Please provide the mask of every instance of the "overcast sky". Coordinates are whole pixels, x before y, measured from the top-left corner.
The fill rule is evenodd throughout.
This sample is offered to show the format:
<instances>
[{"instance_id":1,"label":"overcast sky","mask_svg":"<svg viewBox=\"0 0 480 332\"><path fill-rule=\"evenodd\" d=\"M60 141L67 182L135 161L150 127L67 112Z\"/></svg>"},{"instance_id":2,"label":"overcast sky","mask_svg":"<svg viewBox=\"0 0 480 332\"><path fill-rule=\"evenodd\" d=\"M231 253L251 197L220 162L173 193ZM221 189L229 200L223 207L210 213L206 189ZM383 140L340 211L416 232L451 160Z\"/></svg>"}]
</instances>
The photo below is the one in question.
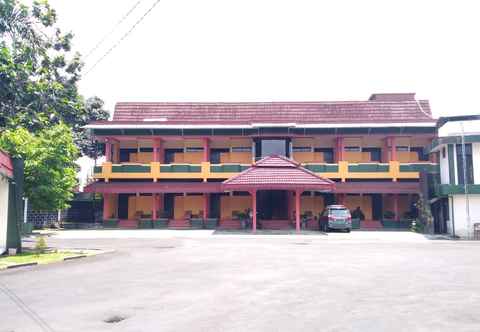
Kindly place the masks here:
<instances>
[{"instance_id":1,"label":"overcast sky","mask_svg":"<svg viewBox=\"0 0 480 332\"><path fill-rule=\"evenodd\" d=\"M155 8L120 45L83 79L80 91L87 96L97 95L105 100L110 110L117 101L257 101L366 100L372 92L416 92L419 99L430 99L435 116L468 113L479 113L480 46L478 34L480 30L478 1L343 0L328 1L314 0L161 0ZM57 10L60 26L75 33L74 48L83 54L88 52L138 0L49 0ZM130 16L98 50L85 60L86 71L113 45L156 0L143 0Z\"/></svg>"}]
</instances>

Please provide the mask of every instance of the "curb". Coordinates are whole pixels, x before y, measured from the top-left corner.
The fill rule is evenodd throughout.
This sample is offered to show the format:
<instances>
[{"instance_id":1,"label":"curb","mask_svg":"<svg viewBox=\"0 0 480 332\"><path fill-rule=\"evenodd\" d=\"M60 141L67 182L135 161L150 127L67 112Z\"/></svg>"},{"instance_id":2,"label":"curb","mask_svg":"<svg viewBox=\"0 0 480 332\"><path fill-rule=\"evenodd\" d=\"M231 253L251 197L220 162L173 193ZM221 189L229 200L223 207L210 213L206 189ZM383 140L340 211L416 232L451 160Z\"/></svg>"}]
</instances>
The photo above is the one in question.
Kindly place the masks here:
<instances>
[{"instance_id":1,"label":"curb","mask_svg":"<svg viewBox=\"0 0 480 332\"><path fill-rule=\"evenodd\" d=\"M6 269L11 269L13 268L24 267L38 265L38 262L30 262L32 263L27 263L12 265L7 266Z\"/></svg>"},{"instance_id":2,"label":"curb","mask_svg":"<svg viewBox=\"0 0 480 332\"><path fill-rule=\"evenodd\" d=\"M66 257L62 260L65 261L66 261L78 259L87 257L87 255L76 255L78 256L74 256Z\"/></svg>"}]
</instances>

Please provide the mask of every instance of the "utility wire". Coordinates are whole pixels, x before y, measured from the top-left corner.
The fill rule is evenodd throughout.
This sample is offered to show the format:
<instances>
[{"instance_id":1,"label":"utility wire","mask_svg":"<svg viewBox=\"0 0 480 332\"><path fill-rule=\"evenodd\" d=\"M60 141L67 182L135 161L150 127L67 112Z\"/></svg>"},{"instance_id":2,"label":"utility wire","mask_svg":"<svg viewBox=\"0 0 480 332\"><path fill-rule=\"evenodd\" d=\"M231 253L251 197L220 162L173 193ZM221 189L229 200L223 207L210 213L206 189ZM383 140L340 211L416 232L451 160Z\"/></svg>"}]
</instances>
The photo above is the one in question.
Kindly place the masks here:
<instances>
[{"instance_id":1,"label":"utility wire","mask_svg":"<svg viewBox=\"0 0 480 332\"><path fill-rule=\"evenodd\" d=\"M128 17L138 6L143 0L138 0L126 13L114 26L109 32L102 37L92 49L88 52L84 58L86 59L102 45L108 37L110 37L120 25L120 24L124 22Z\"/></svg>"},{"instance_id":2,"label":"utility wire","mask_svg":"<svg viewBox=\"0 0 480 332\"><path fill-rule=\"evenodd\" d=\"M150 8L142 15L126 33L102 56L85 72L84 76L88 75L100 62L104 59L117 47L145 18L158 4L161 0L156 0Z\"/></svg>"},{"instance_id":3,"label":"utility wire","mask_svg":"<svg viewBox=\"0 0 480 332\"><path fill-rule=\"evenodd\" d=\"M29 317L39 326L42 331L47 332L54 332L50 325L41 318L37 313L27 306L27 304L21 299L11 290L7 288L4 284L0 283L0 290L8 297L9 297L12 302L17 305L22 312Z\"/></svg>"}]
</instances>

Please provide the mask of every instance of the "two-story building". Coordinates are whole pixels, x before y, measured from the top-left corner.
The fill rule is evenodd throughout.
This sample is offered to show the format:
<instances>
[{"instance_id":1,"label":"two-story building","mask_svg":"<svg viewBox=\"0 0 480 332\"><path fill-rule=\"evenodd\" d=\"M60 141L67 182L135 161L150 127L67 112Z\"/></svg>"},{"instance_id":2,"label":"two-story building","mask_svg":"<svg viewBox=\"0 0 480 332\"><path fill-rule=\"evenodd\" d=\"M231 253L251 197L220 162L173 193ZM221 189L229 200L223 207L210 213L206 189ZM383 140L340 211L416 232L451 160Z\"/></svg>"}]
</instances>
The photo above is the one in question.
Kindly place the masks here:
<instances>
[{"instance_id":1,"label":"two-story building","mask_svg":"<svg viewBox=\"0 0 480 332\"><path fill-rule=\"evenodd\" d=\"M440 167L440 176L434 191L437 201L432 211L435 217L444 223L446 230L449 234L465 238L473 238L474 223L480 223L480 115L441 117L438 122L438 138L433 142L431 153L437 155Z\"/></svg>"},{"instance_id":2,"label":"two-story building","mask_svg":"<svg viewBox=\"0 0 480 332\"><path fill-rule=\"evenodd\" d=\"M191 227L193 220L216 221L219 228L240 228L239 215L252 209L254 223L264 228L299 228L299 218L310 216L309 229L318 226L314 220L327 204L342 203L352 210L359 206L365 217L361 226L378 228L386 225L385 220L394 225L412 217L414 203L420 190L420 171L436 172L437 166L434 153L429 158L428 149L436 135L436 122L432 117L428 100L417 100L413 93L374 94L366 101L306 102L180 103L117 103L112 120L92 123L87 126L97 142L105 145L106 162L94 169L95 181L87 186L85 191L102 193L104 220L118 222L119 227L137 227L142 220L167 219L169 228Z\"/></svg>"}]
</instances>

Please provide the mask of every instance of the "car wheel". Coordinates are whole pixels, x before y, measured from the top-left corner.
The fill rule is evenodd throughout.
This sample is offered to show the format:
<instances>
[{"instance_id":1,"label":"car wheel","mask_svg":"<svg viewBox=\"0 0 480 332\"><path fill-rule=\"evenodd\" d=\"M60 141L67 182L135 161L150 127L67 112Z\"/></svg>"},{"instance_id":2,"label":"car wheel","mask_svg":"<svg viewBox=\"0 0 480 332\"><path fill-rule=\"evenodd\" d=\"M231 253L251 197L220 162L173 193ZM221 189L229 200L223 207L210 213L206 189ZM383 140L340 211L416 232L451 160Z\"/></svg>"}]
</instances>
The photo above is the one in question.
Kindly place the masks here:
<instances>
[{"instance_id":1,"label":"car wheel","mask_svg":"<svg viewBox=\"0 0 480 332\"><path fill-rule=\"evenodd\" d=\"M350 233L351 229L349 228L347 228L346 231L348 233Z\"/></svg>"}]
</instances>

